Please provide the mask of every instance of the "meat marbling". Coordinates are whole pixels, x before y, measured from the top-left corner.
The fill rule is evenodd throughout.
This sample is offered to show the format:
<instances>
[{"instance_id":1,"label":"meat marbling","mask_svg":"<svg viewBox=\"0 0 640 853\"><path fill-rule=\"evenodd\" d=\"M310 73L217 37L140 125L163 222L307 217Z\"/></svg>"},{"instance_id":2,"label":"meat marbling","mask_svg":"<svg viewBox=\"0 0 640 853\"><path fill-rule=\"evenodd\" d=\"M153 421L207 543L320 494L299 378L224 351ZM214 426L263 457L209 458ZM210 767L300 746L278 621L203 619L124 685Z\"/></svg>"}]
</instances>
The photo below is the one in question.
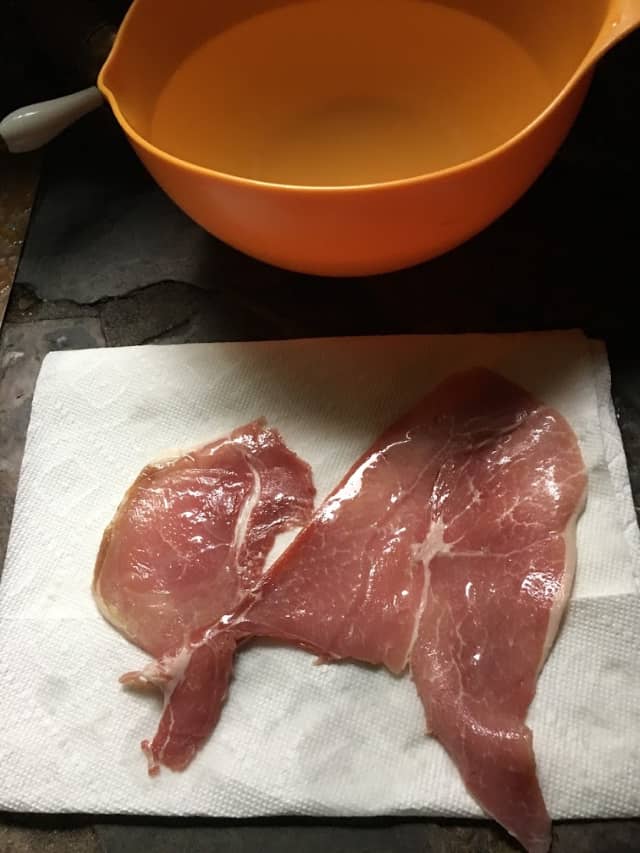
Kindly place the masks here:
<instances>
[{"instance_id":1,"label":"meat marbling","mask_svg":"<svg viewBox=\"0 0 640 853\"><path fill-rule=\"evenodd\" d=\"M408 664L425 710L428 728L450 754L473 798L533 853L548 850L551 824L537 780L531 733L525 723L538 675L555 636L572 586L576 558L575 527L586 496L586 473L576 437L563 416L500 376L482 368L451 376L392 427L361 458L277 562L232 621L236 630L300 644L327 658L352 658L401 672Z\"/></svg>"},{"instance_id":2,"label":"meat marbling","mask_svg":"<svg viewBox=\"0 0 640 853\"><path fill-rule=\"evenodd\" d=\"M210 729L217 719L230 675L235 646L252 637L268 637L302 646L328 660L348 658L383 665L396 674L409 667L424 707L429 731L443 744L475 800L533 853L548 850L551 825L537 780L531 733L524 722L539 672L557 631L571 588L575 564L575 527L586 495L586 474L576 437L562 415L496 373L478 368L449 377L395 424L359 459L292 544L236 605L198 636L199 648L207 648L207 683L217 679L205 728ZM172 708L168 706L154 741L147 748L154 766L171 753Z\"/></svg>"},{"instance_id":3,"label":"meat marbling","mask_svg":"<svg viewBox=\"0 0 640 853\"><path fill-rule=\"evenodd\" d=\"M180 456L145 467L127 493L103 537L95 568L93 590L102 615L132 641L156 659L141 672L126 673L120 681L134 688L158 687L165 693L165 708L154 752L144 741L152 772L157 770L159 761L176 770L187 765L217 720L226 692L235 643L216 640L214 655L204 629L231 610L258 581L277 533L306 523L312 514L314 493L310 468L286 447L278 433L260 420L235 430L227 437Z\"/></svg>"}]
</instances>

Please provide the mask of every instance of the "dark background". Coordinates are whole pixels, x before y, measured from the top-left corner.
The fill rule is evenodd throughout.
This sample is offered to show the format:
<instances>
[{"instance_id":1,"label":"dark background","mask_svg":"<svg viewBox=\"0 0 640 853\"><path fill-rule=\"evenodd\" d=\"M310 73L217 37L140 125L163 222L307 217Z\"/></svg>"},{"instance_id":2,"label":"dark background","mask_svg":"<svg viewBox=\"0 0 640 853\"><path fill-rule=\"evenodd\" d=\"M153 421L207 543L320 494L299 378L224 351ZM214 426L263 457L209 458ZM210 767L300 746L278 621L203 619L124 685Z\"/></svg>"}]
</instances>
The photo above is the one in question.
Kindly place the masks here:
<instances>
[{"instance_id":1,"label":"dark background","mask_svg":"<svg viewBox=\"0 0 640 853\"><path fill-rule=\"evenodd\" d=\"M125 138L106 109L82 122L49 147L30 242L18 278L42 296L79 298L131 292L134 288L168 279L207 290L222 290L239 302L246 300L263 315L262 336L361 332L493 330L579 326L598 334L634 327L638 284L638 203L640 135L640 32L615 47L601 63L587 101L571 135L545 174L515 207L482 234L442 258L401 273L365 280L325 280L286 273L251 261L203 234L163 197L132 156ZM60 95L91 82L75 65L71 49L50 38L37 38L27 12L36 0L6 0L0 33L0 113L32 100ZM96 13L116 24L127 5L123 0L99 0ZM182 304L195 300L198 310L221 312L220 306L192 291ZM242 324L227 328L235 336L260 331ZM44 4L63 16L69 4ZM86 215L96 202L101 205L100 217Z\"/></svg>"}]
</instances>

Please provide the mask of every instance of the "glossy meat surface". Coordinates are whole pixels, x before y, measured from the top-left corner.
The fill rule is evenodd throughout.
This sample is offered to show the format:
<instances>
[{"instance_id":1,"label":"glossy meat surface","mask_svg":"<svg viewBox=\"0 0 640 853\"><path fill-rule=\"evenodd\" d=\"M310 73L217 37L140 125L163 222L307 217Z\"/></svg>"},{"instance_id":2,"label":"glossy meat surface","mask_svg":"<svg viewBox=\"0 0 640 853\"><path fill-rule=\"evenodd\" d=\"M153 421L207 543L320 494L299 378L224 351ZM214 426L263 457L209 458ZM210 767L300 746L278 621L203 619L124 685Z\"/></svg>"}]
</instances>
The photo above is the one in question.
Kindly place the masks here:
<instances>
[{"instance_id":1,"label":"glossy meat surface","mask_svg":"<svg viewBox=\"0 0 640 853\"><path fill-rule=\"evenodd\" d=\"M584 502L586 475L576 438L565 419L495 373L479 369L450 377L388 431L357 463L271 570L236 619L237 629L300 644L327 658L353 658L401 671L409 662L431 732L444 745L474 798L534 853L548 849L550 823L537 781L531 735L524 722L540 670L570 592L575 562L575 524Z\"/></svg>"},{"instance_id":2,"label":"glossy meat surface","mask_svg":"<svg viewBox=\"0 0 640 853\"><path fill-rule=\"evenodd\" d=\"M356 463L293 542L265 574L255 569L261 560L233 560L235 582L228 607L190 633L168 653L140 673L128 673L123 680L140 687L155 685L166 691L165 710L155 739L143 744L153 772L161 764L181 770L219 719L237 646L254 636L267 637L305 647L327 660L351 658L401 672L409 667L425 710L429 730L445 747L473 798L533 853L544 853L550 844L550 822L537 780L532 735L525 722L540 670L557 632L571 590L576 556L576 525L586 494L586 473L575 434L560 414L493 371L477 369L450 376L386 431ZM234 537L227 536L227 554L235 554ZM230 508L242 502L231 489ZM290 490L300 500L309 490ZM139 611L153 610L143 598ZM301 504L308 514L311 498Z\"/></svg>"},{"instance_id":3,"label":"glossy meat surface","mask_svg":"<svg viewBox=\"0 0 640 853\"><path fill-rule=\"evenodd\" d=\"M494 408L513 412L509 428L481 414L460 420L438 480L428 538L422 547L431 558L424 564L430 581L411 659L412 674L426 711L428 726L450 754L473 797L533 853L549 849L550 823L536 776L531 733L524 721L534 695L537 677L558 628L559 619L570 594L575 565L575 524L584 502L587 476L573 431L559 415L511 386L499 387L494 380L476 378L479 393L494 394Z\"/></svg>"},{"instance_id":4,"label":"glossy meat surface","mask_svg":"<svg viewBox=\"0 0 640 853\"><path fill-rule=\"evenodd\" d=\"M350 658L387 666L391 671L401 672L406 666L415 632L416 616L424 593L425 575L414 556L415 544L425 539L429 522L428 508L442 459L447 429L437 405L427 404L386 432L359 460L268 574L257 592L255 602L245 615L244 627L253 634L273 636L306 645L331 658Z\"/></svg>"},{"instance_id":5,"label":"glossy meat surface","mask_svg":"<svg viewBox=\"0 0 640 853\"><path fill-rule=\"evenodd\" d=\"M169 767L184 767L217 718L214 705L223 701L226 689L215 687L220 671L201 632L231 610L260 578L277 533L304 524L312 514L314 493L310 468L286 447L278 433L258 420L234 431L230 436L173 459L146 467L132 485L105 532L95 568L93 592L99 608L108 621L157 660L140 673L127 673L121 681L138 689L154 685L165 693L165 711L172 723L166 727L158 754ZM156 769L157 761L151 760L150 769Z\"/></svg>"},{"instance_id":6,"label":"glossy meat surface","mask_svg":"<svg viewBox=\"0 0 640 853\"><path fill-rule=\"evenodd\" d=\"M157 657L182 646L194 630L213 623L232 608L262 575L265 559L278 533L306 522L312 512L314 492L309 467L285 446L277 432L257 421L233 432L230 436L173 459L146 467L131 487L103 537L94 575L94 596L104 616L140 647Z\"/></svg>"}]
</instances>

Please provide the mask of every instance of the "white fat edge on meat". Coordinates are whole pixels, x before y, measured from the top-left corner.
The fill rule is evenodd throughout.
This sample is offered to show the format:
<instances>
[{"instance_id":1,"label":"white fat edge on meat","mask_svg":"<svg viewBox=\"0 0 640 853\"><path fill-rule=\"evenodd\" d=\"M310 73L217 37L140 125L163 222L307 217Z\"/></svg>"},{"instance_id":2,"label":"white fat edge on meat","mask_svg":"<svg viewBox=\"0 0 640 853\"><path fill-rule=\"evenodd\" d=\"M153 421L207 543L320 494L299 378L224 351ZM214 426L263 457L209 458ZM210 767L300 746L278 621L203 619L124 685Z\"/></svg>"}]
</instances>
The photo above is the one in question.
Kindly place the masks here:
<instances>
[{"instance_id":1,"label":"white fat edge on meat","mask_svg":"<svg viewBox=\"0 0 640 853\"><path fill-rule=\"evenodd\" d=\"M422 618L428 602L431 575L430 570L430 564L434 557L449 553L452 546L444 540L445 525L440 517L431 526L424 541L413 546L413 555L416 562L422 563L424 573L422 594L416 614L413 630L406 657L405 667L410 664L411 656L417 640ZM426 722L426 734L430 735L431 731L427 717Z\"/></svg>"},{"instance_id":2,"label":"white fat edge on meat","mask_svg":"<svg viewBox=\"0 0 640 853\"><path fill-rule=\"evenodd\" d=\"M238 515L236 521L231 549L236 559L245 540L251 516L260 499L262 484L260 474L256 467L251 461L247 453L243 454L252 475L252 484Z\"/></svg>"},{"instance_id":3,"label":"white fat edge on meat","mask_svg":"<svg viewBox=\"0 0 640 853\"><path fill-rule=\"evenodd\" d=\"M167 745L170 742L175 722L175 717L173 713L173 710L168 702L167 695L168 695L170 699L171 694L165 694L165 705L162 712L168 711L169 719L169 724L167 728L167 734L163 742L156 750L158 758L157 763L162 763ZM156 766L152 750L150 750L150 760L153 761L153 766Z\"/></svg>"},{"instance_id":4,"label":"white fat edge on meat","mask_svg":"<svg viewBox=\"0 0 640 853\"><path fill-rule=\"evenodd\" d=\"M100 582L101 572L93 590L95 603L100 613L107 622L129 640L129 631L130 627L126 620L121 616L118 609L109 605L102 594L100 587Z\"/></svg>"},{"instance_id":5,"label":"white fat edge on meat","mask_svg":"<svg viewBox=\"0 0 640 853\"><path fill-rule=\"evenodd\" d=\"M187 449L174 447L163 450L149 460L144 468L161 468L172 464L186 457L193 456L211 445L215 445L214 450L217 450L227 445L237 443L237 440L226 438L216 442L216 440L203 441Z\"/></svg>"},{"instance_id":6,"label":"white fat edge on meat","mask_svg":"<svg viewBox=\"0 0 640 853\"><path fill-rule=\"evenodd\" d=\"M213 439L203 440L192 446L188 449L175 447L165 449L158 452L158 454L150 459L145 467L162 467L176 462L185 457L197 454L201 451L208 447L217 450L228 445L242 445L243 433L233 438L229 436L217 440ZM267 426L267 420L262 417L251 422L248 426L254 424L258 425L267 432L274 432L271 428Z\"/></svg>"},{"instance_id":7,"label":"white fat edge on meat","mask_svg":"<svg viewBox=\"0 0 640 853\"><path fill-rule=\"evenodd\" d=\"M121 515L128 505L134 491L139 485L140 478L144 473L153 469L158 469L173 464L188 455L195 453L208 446L212 442L203 442L189 451L177 449L163 451L147 463L127 489L120 501L112 519L105 529L102 539L113 534ZM131 639L130 626L126 619L122 617L118 609L110 605L102 591L102 575L104 559L94 565L94 576L92 586L93 597L100 613L111 625L128 639ZM216 447L217 448L234 442L230 439L222 439Z\"/></svg>"},{"instance_id":8,"label":"white fat edge on meat","mask_svg":"<svg viewBox=\"0 0 640 853\"><path fill-rule=\"evenodd\" d=\"M563 574L559 590L550 609L548 626L542 653L536 675L538 677L547 659L559 630L572 591L577 561L577 523L586 505L587 493L587 484L585 484L582 494L570 519L562 535L564 540L565 548L565 561Z\"/></svg>"},{"instance_id":9,"label":"white fat edge on meat","mask_svg":"<svg viewBox=\"0 0 640 853\"><path fill-rule=\"evenodd\" d=\"M431 524L425 538L422 543L415 543L412 547L412 554L415 564L422 564L423 572L423 585L421 598L416 612L414 624L403 665L400 671L404 671L410 664L411 657L417 638L423 615L427 605L430 585L430 563L434 556L449 553L452 546L443 539L446 528L440 516ZM450 446L452 438L451 433L443 445L420 471L414 482L414 487L427 470L446 454ZM394 442L391 447L409 442L412 438L409 432L404 439ZM430 501L432 501L436 483L440 473L440 468L433 484Z\"/></svg>"},{"instance_id":10,"label":"white fat edge on meat","mask_svg":"<svg viewBox=\"0 0 640 853\"><path fill-rule=\"evenodd\" d=\"M262 480L259 470L253 463L249 454L243 451L243 455L252 475L253 480L251 489L237 517L231 549L236 559L245 540L253 512L260 500L262 491ZM274 545L265 556L262 575L267 574L270 567L273 563L284 551L297 535L300 525L296 525L292 529L281 531L276 534Z\"/></svg>"},{"instance_id":11,"label":"white fat edge on meat","mask_svg":"<svg viewBox=\"0 0 640 853\"><path fill-rule=\"evenodd\" d=\"M130 639L129 628L127 621L120 613L117 607L113 606L104 595L102 589L102 569L107 555L102 553L102 544L106 537L111 537L117 520L129 496L132 486L127 492L117 510L114 518L106 528L103 534L99 556L103 558L95 563L91 590L98 610L105 620L121 633L125 638Z\"/></svg>"},{"instance_id":12,"label":"white fat edge on meat","mask_svg":"<svg viewBox=\"0 0 640 853\"><path fill-rule=\"evenodd\" d=\"M194 647L185 644L175 655L162 657L149 663L141 671L128 673L121 677L121 682L134 689L143 689L149 687L154 687L170 695L184 675ZM167 703L167 697L165 693L165 708Z\"/></svg>"},{"instance_id":13,"label":"white fat edge on meat","mask_svg":"<svg viewBox=\"0 0 640 853\"><path fill-rule=\"evenodd\" d=\"M169 658L163 658L160 662L163 671L167 673L169 679L162 687L164 694L164 710L168 706L171 696L175 689L182 680L191 659L192 654L194 650L192 646L184 646L176 655Z\"/></svg>"},{"instance_id":14,"label":"white fat edge on meat","mask_svg":"<svg viewBox=\"0 0 640 853\"><path fill-rule=\"evenodd\" d=\"M163 658L159 661L154 661L140 673L140 677L159 688L163 694L163 714L168 711L169 717L169 723L164 741L156 751L158 756L158 761L156 761L151 748L145 750L149 764L149 769L153 770L162 762L167 744L170 742L175 722L174 715L170 703L174 690L183 679L194 649L186 645L175 656Z\"/></svg>"},{"instance_id":15,"label":"white fat edge on meat","mask_svg":"<svg viewBox=\"0 0 640 853\"><path fill-rule=\"evenodd\" d=\"M219 439L211 439L203 440L191 446L188 449L172 447L158 452L158 455L149 460L148 466L162 466L179 460L184 457L194 455L209 447L216 450L228 445L243 445L243 440L247 435L241 432L240 434L234 437L228 435ZM259 417L245 425L246 427L255 425L264 430L264 432L273 434L275 432L272 427L268 426L266 418Z\"/></svg>"},{"instance_id":16,"label":"white fat edge on meat","mask_svg":"<svg viewBox=\"0 0 640 853\"><path fill-rule=\"evenodd\" d=\"M365 471L377 461L381 454L377 452L366 460L354 471L345 484L329 495L316 510L309 524L311 526L316 523L330 520L334 511L334 505L338 506L345 500L353 499L357 495ZM253 607L263 599L265 586L259 582L257 586L249 593L244 603L230 613L222 616L219 622L223 629L241 621ZM263 572L263 578L268 575L271 567L287 550L299 534L300 525L291 529L283 531L276 536L276 540L265 561ZM403 444L409 439L405 439L394 444Z\"/></svg>"},{"instance_id":17,"label":"white fat edge on meat","mask_svg":"<svg viewBox=\"0 0 640 853\"><path fill-rule=\"evenodd\" d=\"M259 472L252 462L249 454L245 451L240 437L223 439L218 442L204 442L188 451L176 449L167 451L158 456L145 467L150 468L167 466L188 456L194 455L211 444L215 444L215 451L230 445L238 445L245 460L251 471L253 479L252 487L237 518L232 545L232 551L236 557L245 539L252 512L260 500L262 482ZM280 547L279 552L284 551L295 535L295 531L291 531L289 538L285 538ZM263 573L267 570L268 566L279 554L273 554L274 547L270 555L271 559L265 562Z\"/></svg>"},{"instance_id":18,"label":"white fat edge on meat","mask_svg":"<svg viewBox=\"0 0 640 853\"><path fill-rule=\"evenodd\" d=\"M159 661L154 661L137 674L139 682L143 681L161 690L163 694L163 715L166 711L170 717L166 736L161 745L155 750L159 760L154 759L153 749L149 748L145 749L151 771L162 763L167 745L170 741L175 723L175 718L171 704L171 699L174 692L183 679L194 652L214 640L217 632L208 630L197 643L193 643L183 646L176 655L163 657ZM136 683L132 680L129 685L135 687Z\"/></svg>"},{"instance_id":19,"label":"white fat edge on meat","mask_svg":"<svg viewBox=\"0 0 640 853\"><path fill-rule=\"evenodd\" d=\"M164 450L147 462L130 485L119 502L112 519L105 529L103 537L112 533L123 511L127 506L134 490L138 488L141 477L145 472L166 467L186 457L196 453L214 443L205 441L190 450L175 448ZM124 631L125 625L106 604L100 588L102 563L95 565L94 576L94 594L99 608L105 617L119 630ZM228 444L233 444L234 440L228 438L222 440L216 445L216 449Z\"/></svg>"}]
</instances>

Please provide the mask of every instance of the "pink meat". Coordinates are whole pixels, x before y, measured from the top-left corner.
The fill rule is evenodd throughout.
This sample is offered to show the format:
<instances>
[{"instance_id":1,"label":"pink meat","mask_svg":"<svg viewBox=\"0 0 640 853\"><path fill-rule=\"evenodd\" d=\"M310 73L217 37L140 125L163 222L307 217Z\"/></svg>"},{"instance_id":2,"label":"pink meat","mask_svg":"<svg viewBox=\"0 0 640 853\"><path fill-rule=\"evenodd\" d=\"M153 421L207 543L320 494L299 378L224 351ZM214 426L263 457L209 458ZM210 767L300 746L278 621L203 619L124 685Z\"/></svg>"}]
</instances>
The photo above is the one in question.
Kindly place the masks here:
<instances>
[{"instance_id":1,"label":"pink meat","mask_svg":"<svg viewBox=\"0 0 640 853\"><path fill-rule=\"evenodd\" d=\"M93 592L102 615L133 642L157 659L140 673L126 673L122 683L141 688L155 686L165 693L165 711L157 754L144 742L152 771L159 760L175 769L186 766L215 723L227 689L222 677L225 643L217 639L214 656L202 630L233 609L262 576L265 561L278 533L309 521L313 507L314 490L309 467L285 446L279 435L260 420L234 431L231 435L180 457L146 467L130 488L103 537L95 569ZM232 670L229 656L227 678Z\"/></svg>"},{"instance_id":2,"label":"pink meat","mask_svg":"<svg viewBox=\"0 0 640 853\"><path fill-rule=\"evenodd\" d=\"M486 376L476 378L479 394L491 395L495 407L511 408L514 416L508 431L493 426L479 413L458 421L456 438L438 477L429 533L420 547L429 581L411 657L411 670L431 730L454 760L471 795L532 853L543 853L550 847L550 823L536 777L531 732L524 722L535 691L537 677L552 643L571 590L575 566L575 525L586 495L586 474L576 439L568 424L557 413L510 385Z\"/></svg>"},{"instance_id":3,"label":"pink meat","mask_svg":"<svg viewBox=\"0 0 640 853\"><path fill-rule=\"evenodd\" d=\"M239 607L207 632L211 649L221 645L221 678L228 679L232 654L228 641L232 633L239 642L250 636L265 636L303 646L328 659L349 658L383 665L397 673L409 665L427 716L428 729L446 748L474 799L534 853L545 851L550 843L550 822L537 781L531 733L524 723L539 672L554 637L571 588L575 563L575 524L584 502L586 475L576 438L564 418L497 374L478 369L450 377L392 427L358 461L304 529Z\"/></svg>"}]
</instances>

